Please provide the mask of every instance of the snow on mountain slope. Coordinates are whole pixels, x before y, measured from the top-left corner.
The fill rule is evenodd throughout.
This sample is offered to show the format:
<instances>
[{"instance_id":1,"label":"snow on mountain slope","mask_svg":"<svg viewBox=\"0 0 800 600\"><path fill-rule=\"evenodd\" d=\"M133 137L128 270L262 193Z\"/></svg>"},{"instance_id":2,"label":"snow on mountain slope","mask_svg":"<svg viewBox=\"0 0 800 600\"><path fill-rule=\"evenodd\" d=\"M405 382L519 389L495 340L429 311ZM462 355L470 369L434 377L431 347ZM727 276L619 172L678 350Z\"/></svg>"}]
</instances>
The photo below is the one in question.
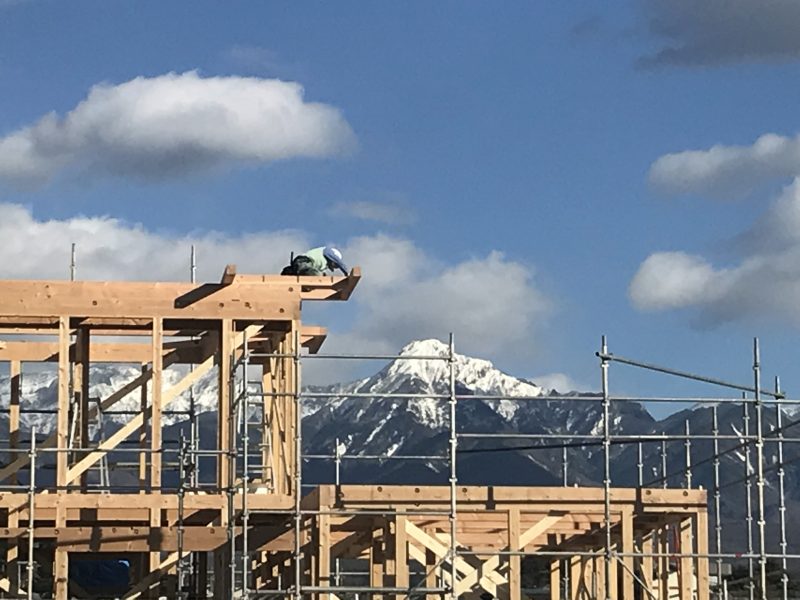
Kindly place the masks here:
<instances>
[{"instance_id":1,"label":"snow on mountain slope","mask_svg":"<svg viewBox=\"0 0 800 600\"><path fill-rule=\"evenodd\" d=\"M20 384L20 403L22 408L53 411L57 408L58 388L55 368L33 371L23 371ZM104 399L140 375L141 369L129 365L109 364L92 365L90 372L90 398ZM217 379L215 371L210 371L194 385L195 409L197 413L212 411L216 405L217 387ZM138 411L140 407L141 396L139 391L126 396L112 407L104 417L104 421L121 423L130 419L130 415L112 414L116 412ZM38 431L43 434L51 433L55 424L55 415L46 413L22 413L21 418L22 427L27 429L35 425ZM163 371L164 390L178 382L186 371L185 368L168 368ZM190 401L187 393L169 404L165 410L187 412L190 408ZM0 377L0 402L7 407L10 397L10 377ZM186 417L180 415L166 414L163 418L164 425L168 426ZM148 384L147 389L149 395L152 385Z\"/></svg>"}]
</instances>

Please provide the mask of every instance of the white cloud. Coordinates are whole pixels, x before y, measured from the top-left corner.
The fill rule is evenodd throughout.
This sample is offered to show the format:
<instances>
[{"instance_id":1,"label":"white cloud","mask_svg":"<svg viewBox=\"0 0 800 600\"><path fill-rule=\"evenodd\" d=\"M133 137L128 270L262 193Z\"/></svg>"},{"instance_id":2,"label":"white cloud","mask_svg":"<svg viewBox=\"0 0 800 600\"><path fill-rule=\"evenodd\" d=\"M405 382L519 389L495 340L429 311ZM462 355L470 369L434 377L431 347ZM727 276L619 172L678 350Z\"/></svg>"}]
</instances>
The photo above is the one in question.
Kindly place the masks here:
<instances>
[{"instance_id":1,"label":"white cloud","mask_svg":"<svg viewBox=\"0 0 800 600\"><path fill-rule=\"evenodd\" d=\"M742 253L737 264L727 267L715 266L705 259L680 252L658 253L652 255L643 262L631 283L629 291L630 299L637 308L645 310L664 310L686 308L696 311L699 324L712 325L727 321L761 319L787 323L800 327L800 235L793 224L800 223L800 179L796 179L776 200L756 223L738 238L747 243L739 244Z\"/></svg>"},{"instance_id":2,"label":"white cloud","mask_svg":"<svg viewBox=\"0 0 800 600\"><path fill-rule=\"evenodd\" d=\"M796 34L800 26L800 3L794 0L665 0L647 0L642 3L647 29L656 37L665 40L665 44L654 52L639 61L642 66L649 67L670 65L685 66L712 66L735 63L774 62L786 61L800 57L800 37Z\"/></svg>"},{"instance_id":3,"label":"white cloud","mask_svg":"<svg viewBox=\"0 0 800 600\"><path fill-rule=\"evenodd\" d=\"M108 217L76 217L64 220L37 220L27 208L12 204L0 204L0 278L68 278L70 243L77 243L78 276L82 279L109 280L131 279L142 280L185 280L189 278L190 246L195 243L198 257L198 281L217 281L227 263L236 263L242 272L276 272L287 263L291 252L308 246L307 236L302 232L286 230L231 237L215 233L173 236L151 232L142 227Z\"/></svg>"},{"instance_id":4,"label":"white cloud","mask_svg":"<svg viewBox=\"0 0 800 600\"><path fill-rule=\"evenodd\" d=\"M360 309L359 318L351 333L363 340L385 340L387 347L398 348L410 340L455 334L459 352L481 356L513 356L516 351L535 349L538 329L549 313L549 303L534 282L532 273L527 266L509 260L498 252L456 263L447 264L425 254L408 241L384 235L354 239L347 247L347 259L364 265L365 278L355 299Z\"/></svg>"},{"instance_id":5,"label":"white cloud","mask_svg":"<svg viewBox=\"0 0 800 600\"><path fill-rule=\"evenodd\" d=\"M774 134L767 134L760 137L751 146L734 146L716 145L707 150L692 150L664 155L655 161L649 171L649 182L660 190L669 193L695 193L737 197L747 193L766 181L792 177L800 173L800 136L790 138Z\"/></svg>"},{"instance_id":6,"label":"white cloud","mask_svg":"<svg viewBox=\"0 0 800 600\"><path fill-rule=\"evenodd\" d=\"M635 275L629 287L629 297L637 308L647 310L658 310L680 308L708 301L722 292L722 274L718 272L704 259L681 252L661 252L650 255L642 264Z\"/></svg>"},{"instance_id":7,"label":"white cloud","mask_svg":"<svg viewBox=\"0 0 800 600\"><path fill-rule=\"evenodd\" d=\"M395 354L409 340L455 334L458 351L504 362L530 357L537 348L539 326L548 314L549 303L537 286L528 266L506 259L499 251L460 262L444 263L406 239L381 234L350 239L343 247L346 261L362 267L364 276L348 305L315 305L308 318L332 329L325 350L361 353ZM226 263L236 263L240 272L260 273L277 272L288 262L289 254L312 246L308 233L300 231L271 231L235 236L211 232L186 235L156 233L138 225L107 217L77 217L61 220L38 220L29 209L13 204L0 204L0 278L67 279L70 243L77 243L78 279L188 280L190 244L196 244L198 255L198 281L217 281ZM353 365L337 365L334 371L323 363L324 375L341 381L352 373Z\"/></svg>"},{"instance_id":8,"label":"white cloud","mask_svg":"<svg viewBox=\"0 0 800 600\"><path fill-rule=\"evenodd\" d=\"M118 85L101 84L93 87L86 98L62 118L52 112L35 123L0 138L0 180L23 184L41 184L65 169L77 170L88 176L113 175L145 179L169 178L233 163L262 163L297 157L325 157L343 153L354 145L354 134L338 110L325 104L305 102L300 84L277 80L237 77L201 77L196 71L181 74L172 73L152 78L140 77Z\"/></svg>"},{"instance_id":9,"label":"white cloud","mask_svg":"<svg viewBox=\"0 0 800 600\"><path fill-rule=\"evenodd\" d=\"M554 390L562 394L574 391L584 392L596 389L596 386L585 384L577 381L568 375L563 373L549 373L530 378L531 381L548 390Z\"/></svg>"},{"instance_id":10,"label":"white cloud","mask_svg":"<svg viewBox=\"0 0 800 600\"><path fill-rule=\"evenodd\" d=\"M338 202L328 211L334 216L346 217L392 225L408 225L416 222L416 212L407 204L399 201L385 202L361 201Z\"/></svg>"}]
</instances>

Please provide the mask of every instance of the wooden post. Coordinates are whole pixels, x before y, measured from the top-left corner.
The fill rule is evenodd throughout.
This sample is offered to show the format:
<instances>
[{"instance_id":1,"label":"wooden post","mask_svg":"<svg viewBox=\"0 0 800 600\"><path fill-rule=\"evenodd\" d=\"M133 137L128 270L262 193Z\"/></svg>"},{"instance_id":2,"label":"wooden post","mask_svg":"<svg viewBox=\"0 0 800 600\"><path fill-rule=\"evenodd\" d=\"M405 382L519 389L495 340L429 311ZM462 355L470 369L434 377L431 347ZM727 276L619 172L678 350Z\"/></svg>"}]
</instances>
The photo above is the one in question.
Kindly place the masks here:
<instances>
[{"instance_id":1,"label":"wooden post","mask_svg":"<svg viewBox=\"0 0 800 600\"><path fill-rule=\"evenodd\" d=\"M695 535L697 543L697 554L700 555L697 560L697 600L709 600L710 591L709 574L708 543L708 514L706 508L700 508L696 516L696 520Z\"/></svg>"},{"instance_id":2,"label":"wooden post","mask_svg":"<svg viewBox=\"0 0 800 600\"><path fill-rule=\"evenodd\" d=\"M550 600L560 600L560 581L561 577L560 570L560 559L551 559L550 564ZM511 586L511 581L509 577L509 586Z\"/></svg>"},{"instance_id":3,"label":"wooden post","mask_svg":"<svg viewBox=\"0 0 800 600\"><path fill-rule=\"evenodd\" d=\"M508 592L509 600L521 600L521 555L508 555ZM510 508L508 512L508 549L511 551L521 550L520 546L521 524L521 516L519 508Z\"/></svg>"},{"instance_id":4,"label":"wooden post","mask_svg":"<svg viewBox=\"0 0 800 600\"><path fill-rule=\"evenodd\" d=\"M15 450L19 449L20 408L21 374L21 362L17 360L12 360L9 365L10 389L9 412L9 441L10 449ZM16 471L11 478L11 483L15 485L19 482ZM11 463L17 459L17 453L10 453L8 462Z\"/></svg>"},{"instance_id":5,"label":"wooden post","mask_svg":"<svg viewBox=\"0 0 800 600\"><path fill-rule=\"evenodd\" d=\"M90 373L90 329L84 326L76 329L75 353L73 375L74 373L73 390L76 396L78 427L77 444L79 448L89 448L89 395ZM86 490L88 474L84 473L80 479L81 490ZM87 453L80 450L76 455L81 458Z\"/></svg>"},{"instance_id":6,"label":"wooden post","mask_svg":"<svg viewBox=\"0 0 800 600\"><path fill-rule=\"evenodd\" d=\"M147 434L148 428L144 426L139 429L139 444L141 451L139 454L139 464L138 473L140 493L145 493L147 485L147 476L148 454L146 451L148 446L147 441ZM148 409L148 403L147 384L143 383L140 387L140 411L146 416ZM146 377L150 366L144 363L141 367L142 378Z\"/></svg>"},{"instance_id":7,"label":"wooden post","mask_svg":"<svg viewBox=\"0 0 800 600\"><path fill-rule=\"evenodd\" d=\"M583 560L580 556L574 556L570 558L570 600L579 600L579 596L582 585L583 575L582 576Z\"/></svg>"},{"instance_id":8,"label":"wooden post","mask_svg":"<svg viewBox=\"0 0 800 600\"><path fill-rule=\"evenodd\" d=\"M670 530L669 526L664 526L659 531L659 554L661 555L658 560L660 577L659 582L659 590L660 596L659 600L669 600L670 566L669 556L670 548Z\"/></svg>"},{"instance_id":9,"label":"wooden post","mask_svg":"<svg viewBox=\"0 0 800 600\"><path fill-rule=\"evenodd\" d=\"M150 489L154 491L161 489L162 469L162 408L163 374L162 348L163 344L163 322L161 318L155 317L152 324L152 348L151 409L150 415L151 433L150 447L151 455Z\"/></svg>"},{"instance_id":10,"label":"wooden post","mask_svg":"<svg viewBox=\"0 0 800 600\"><path fill-rule=\"evenodd\" d=\"M653 569L654 561L651 554L658 550L654 542L654 534L651 532L645 534L640 540L639 546L642 552L641 565L641 571L643 575L644 582L651 594L655 592L653 582L654 582Z\"/></svg>"},{"instance_id":11,"label":"wooden post","mask_svg":"<svg viewBox=\"0 0 800 600\"><path fill-rule=\"evenodd\" d=\"M9 366L10 388L9 411L9 446L11 450L19 449L20 405L21 375L21 362L13 359ZM9 539L6 554L6 574L9 580L11 594L17 594L19 590L18 564L19 552L19 541ZM14 509L9 509L7 525L11 529L19 526L19 512ZM17 458L17 453L9 453L9 465ZM18 481L17 473L14 473L11 480L12 485L16 485Z\"/></svg>"},{"instance_id":12,"label":"wooden post","mask_svg":"<svg viewBox=\"0 0 800 600\"><path fill-rule=\"evenodd\" d=\"M58 494L64 493L67 483L67 472L69 464L68 457L68 443L70 395L70 358L69 354L70 344L69 317L63 316L59 318L58 392L57 417L57 477Z\"/></svg>"},{"instance_id":13,"label":"wooden post","mask_svg":"<svg viewBox=\"0 0 800 600\"><path fill-rule=\"evenodd\" d=\"M395 567L396 571L395 578L395 585L400 588L408 588L410 584L408 552L408 539L406 529L406 522L407 518L401 514L395 516L394 543Z\"/></svg>"},{"instance_id":14,"label":"wooden post","mask_svg":"<svg viewBox=\"0 0 800 600\"><path fill-rule=\"evenodd\" d=\"M68 552L56 546L54 560L54 594L55 600L68 600L69 559ZM63 504L63 499L67 494L59 492L60 497L56 509L56 527L66 527L66 510Z\"/></svg>"},{"instance_id":15,"label":"wooden post","mask_svg":"<svg viewBox=\"0 0 800 600\"><path fill-rule=\"evenodd\" d=\"M623 554L628 556L622 556L621 578L622 590L622 598L625 600L633 599L634 595L634 557L632 556L635 551L634 544L634 535L633 512L632 507L627 506L622 510L621 517L621 549ZM615 557L614 562L619 562Z\"/></svg>"},{"instance_id":16,"label":"wooden post","mask_svg":"<svg viewBox=\"0 0 800 600\"><path fill-rule=\"evenodd\" d=\"M680 570L679 584L680 592L679 600L693 600L694 578L693 566L694 561L691 556L693 547L692 538L692 517L684 519L680 524L680 560L679 558Z\"/></svg>"},{"instance_id":17,"label":"wooden post","mask_svg":"<svg viewBox=\"0 0 800 600\"><path fill-rule=\"evenodd\" d=\"M425 566L426 578L425 587L430 588L435 588L437 584L437 579L436 566L437 562L436 555L431 550L426 548L425 551ZM429 594L426 594L426 598L435 597Z\"/></svg>"},{"instance_id":18,"label":"wooden post","mask_svg":"<svg viewBox=\"0 0 800 600\"><path fill-rule=\"evenodd\" d=\"M162 355L163 335L163 328L162 319L155 317L152 322L152 361L150 424L150 490L160 492L161 488L162 464L162 409L163 373ZM149 571L151 575L161 568L162 559L160 551L154 551L149 553ZM150 527L161 527L161 508L150 508ZM160 578L154 578L149 588L151 596L158 593Z\"/></svg>"},{"instance_id":19,"label":"wooden post","mask_svg":"<svg viewBox=\"0 0 800 600\"><path fill-rule=\"evenodd\" d=\"M379 519L373 525L373 537L369 552L370 576L370 587L380 587L384 585L383 581L384 567L383 530L382 524ZM373 594L373 600L382 600L383 596L379 594Z\"/></svg>"},{"instance_id":20,"label":"wooden post","mask_svg":"<svg viewBox=\"0 0 800 600\"><path fill-rule=\"evenodd\" d=\"M217 489L223 500L221 504L219 519L219 526L228 527L228 499L226 491L230 485L230 473L229 466L231 405L230 386L232 351L232 332L233 322L229 319L220 319L219 348L217 357L218 367L217 449L221 451L217 459ZM227 598L231 596L229 572L230 550L228 544L224 544L214 552L214 598Z\"/></svg>"},{"instance_id":21,"label":"wooden post","mask_svg":"<svg viewBox=\"0 0 800 600\"><path fill-rule=\"evenodd\" d=\"M316 552L318 556L316 563L317 569L317 585L321 587L329 587L331 583L331 546L330 515L324 514L317 515L317 543ZM330 600L331 594L320 594L321 600Z\"/></svg>"}]
</instances>

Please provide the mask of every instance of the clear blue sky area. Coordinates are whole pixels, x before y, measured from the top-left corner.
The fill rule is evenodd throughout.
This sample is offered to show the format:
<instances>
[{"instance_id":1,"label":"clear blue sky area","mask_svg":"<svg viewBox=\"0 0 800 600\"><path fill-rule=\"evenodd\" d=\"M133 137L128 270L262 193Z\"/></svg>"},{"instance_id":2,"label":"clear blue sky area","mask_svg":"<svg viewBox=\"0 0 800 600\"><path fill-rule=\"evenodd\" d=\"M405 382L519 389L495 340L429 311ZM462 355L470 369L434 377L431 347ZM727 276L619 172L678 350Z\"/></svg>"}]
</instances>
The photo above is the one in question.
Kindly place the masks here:
<instances>
[{"instance_id":1,"label":"clear blue sky area","mask_svg":"<svg viewBox=\"0 0 800 600\"><path fill-rule=\"evenodd\" d=\"M691 54L699 28L711 36L724 19L694 16L665 2L105 2L106 1L0 0L0 137L34 126L53 111L60 120L88 97L90 88L195 71L198 77L296 81L305 89L304 102L321 103L339 112L354 136L346 150L321 156L217 157L212 149L208 168L155 175L93 168L116 150L117 138L95 143L96 127L89 118L78 133L54 134L44 130L24 138L41 144L39 158L78 147L59 163L54 176L31 183L14 175L22 168L12 159L33 160L0 140L0 203L17 204L32 212L32 220L64 225L79 216L117 218L124 226L172 240L211 232L236 244L244 237L289 229L314 244L336 241L349 249L348 259L367 265L356 241L381 235L410 244L424 264L409 281L419 295L403 299L404 323L410 337L428 326L430 336L445 337L433 308L419 315L406 306L438 295L438 287L470 297L481 285L493 250L530 279L520 293L507 293L504 318L484 306L493 302L491 291L455 309L463 313L464 349L480 355L481 337L493 333L503 338L486 344L485 355L507 371L534 379L559 372L596 389L600 378L593 353L607 333L612 351L746 383L751 378L750 352L752 336L761 336L766 374L781 373L789 390L800 386L796 373L798 323L791 305L795 281L774 291L759 276L730 283L727 272L763 253L739 248L736 237L753 227L785 186L792 184L791 154L726 165L720 176L733 180L722 196L707 186L654 183L653 166L661 156L721 146L749 146L769 132L792 140L798 131L799 51L789 43L774 52L767 39L743 55L723 45ZM381 326L380 290L366 287L363 303L317 310L319 319L354 340L372 337L396 347L404 344L403 333ZM647 257L660 252L679 252L703 259L719 275L680 292L694 270L653 270L660 282L638 295L628 290ZM689 387L627 373L618 384L622 392L687 392ZM778 166L751 186L736 175L774 160ZM647 61L665 47L689 47L687 59ZM471 272L455 284L442 283L451 266ZM678 32L660 37L657 20L673 19ZM765 266L779 261L789 244L765 257ZM2 251L2 259L15 263L19 246ZM204 128L214 113L197 113L197 128ZM785 295L785 302L759 301L758 296ZM666 175L679 183L684 181L684 168ZM737 4L745 12L757 4L742 0ZM541 311L528 312L528 302L542 305ZM403 294L388 284L384 294Z\"/></svg>"}]
</instances>

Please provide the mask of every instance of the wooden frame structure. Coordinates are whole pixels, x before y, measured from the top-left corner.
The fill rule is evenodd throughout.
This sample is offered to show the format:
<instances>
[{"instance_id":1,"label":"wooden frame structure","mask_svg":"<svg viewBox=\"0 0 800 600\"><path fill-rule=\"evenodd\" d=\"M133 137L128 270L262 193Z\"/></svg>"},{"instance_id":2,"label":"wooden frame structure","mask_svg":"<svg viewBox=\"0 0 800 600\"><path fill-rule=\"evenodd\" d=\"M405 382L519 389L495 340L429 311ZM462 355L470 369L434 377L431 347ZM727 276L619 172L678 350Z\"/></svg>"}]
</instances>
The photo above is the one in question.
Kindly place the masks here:
<instances>
[{"instance_id":1,"label":"wooden frame structure","mask_svg":"<svg viewBox=\"0 0 800 600\"><path fill-rule=\"evenodd\" d=\"M229 264L219 283L103 282L81 281L1 281L0 295L0 360L9 363L10 381L8 460L0 469L0 514L4 514L5 573L0 582L0 593L13 598L30 593L20 580L18 562L34 560L43 570L51 564L54 598L93 597L69 578L70 553L135 554L132 584L125 597L157 597L170 590L168 574L174 573L179 553L213 551L214 596L231 597L226 578L219 575L230 561L229 539L237 533L230 521L245 506L254 511L290 510L294 507L296 459L294 440L297 357L303 348L316 353L326 336L325 328L301 325L301 306L304 301L347 300L361 277L357 267L347 277L301 277L266 275L241 275ZM214 483L181 495L164 483L170 469L175 477L179 467L166 465L167 449L163 446L162 416L172 403L215 370L218 382ZM248 478L246 488L237 480L233 417L237 400L230 380L237 363L247 354L250 365L261 365L264 394L262 429L266 431L259 478ZM30 452L21 429L22 400L20 380L24 363L53 363L58 366L55 430ZM130 441L137 443L136 489L96 489L89 484L91 470ZM141 374L103 398L90 399L90 366L96 363L127 363L141 366ZM140 410L102 440L89 434L99 415L133 394L141 397ZM195 597L205 597L208 582L204 574L183 591ZM54 478L26 487L48 461L54 463ZM167 369L174 369L178 380L168 387L164 376ZM27 556L25 540L36 539L34 556ZM32 453L40 461L31 469Z\"/></svg>"},{"instance_id":2,"label":"wooden frame structure","mask_svg":"<svg viewBox=\"0 0 800 600\"><path fill-rule=\"evenodd\" d=\"M0 597L21 597L30 590L19 574L21 561L36 562L40 581L52 564L52 592L56 599L104 597L102 592L83 589L70 576L70 560L122 558L130 563L130 583L120 595L126 598L181 597L185 598L306 597L339 600L348 588L335 582L333 564L343 560L366 561L369 581L361 587L374 597L478 598L482 592L507 600L523 598L523 562L535 557L548 569L549 600L613 599L708 600L707 495L702 490L612 489L608 508L603 488L566 488L324 485L300 495L300 352L316 353L325 339L326 329L300 323L303 301L348 300L361 276L358 268L345 277L293 277L240 274L229 264L219 283L0 281L0 360L10 365L8 460L0 469L0 545L5 551ZM215 374L217 382L214 448L195 448L193 452L215 462L213 481L185 487L186 456L166 447L161 417L199 381ZM27 363L53 363L58 369L55 431L31 449L21 426L23 404L20 381ZM90 398L90 367L99 362L136 364L141 374L102 398ZM94 486L94 468L124 451L135 457L133 486ZM107 435L98 436L96 422L103 412L136 395L139 408ZM260 367L258 405L242 408L236 372ZM247 442L249 412L258 412L259 451L253 461L240 455ZM53 480L30 477L52 462ZM607 507L613 545L607 549L604 531ZM179 566L190 561L192 578L182 581ZM244 438L236 422L243 414ZM248 583L237 589L237 577Z\"/></svg>"}]
</instances>

